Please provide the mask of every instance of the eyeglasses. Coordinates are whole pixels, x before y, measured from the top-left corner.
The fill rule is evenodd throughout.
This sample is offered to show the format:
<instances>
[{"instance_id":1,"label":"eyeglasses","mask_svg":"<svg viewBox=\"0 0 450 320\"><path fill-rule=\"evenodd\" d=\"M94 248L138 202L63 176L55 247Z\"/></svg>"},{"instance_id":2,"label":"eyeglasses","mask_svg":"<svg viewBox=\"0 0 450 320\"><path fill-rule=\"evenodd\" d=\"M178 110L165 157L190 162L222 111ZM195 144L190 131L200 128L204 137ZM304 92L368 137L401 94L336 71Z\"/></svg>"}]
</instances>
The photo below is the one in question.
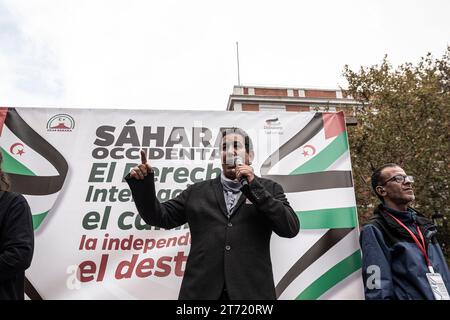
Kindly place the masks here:
<instances>
[{"instance_id":1,"label":"eyeglasses","mask_svg":"<svg viewBox=\"0 0 450 320\"><path fill-rule=\"evenodd\" d=\"M392 177L387 180L382 184L379 185L382 186L389 182L394 180L398 183L414 183L414 177L410 175L403 175L399 174Z\"/></svg>"}]
</instances>

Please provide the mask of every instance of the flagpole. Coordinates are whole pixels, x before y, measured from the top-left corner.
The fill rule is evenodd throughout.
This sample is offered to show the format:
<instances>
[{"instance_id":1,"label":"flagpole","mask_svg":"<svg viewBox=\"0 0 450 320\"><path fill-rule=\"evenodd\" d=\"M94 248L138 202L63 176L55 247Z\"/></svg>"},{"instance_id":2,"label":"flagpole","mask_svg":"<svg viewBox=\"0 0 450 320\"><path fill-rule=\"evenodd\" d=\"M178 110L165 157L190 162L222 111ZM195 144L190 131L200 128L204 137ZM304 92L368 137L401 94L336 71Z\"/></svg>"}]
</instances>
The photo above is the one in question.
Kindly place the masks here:
<instances>
[{"instance_id":1,"label":"flagpole","mask_svg":"<svg viewBox=\"0 0 450 320\"><path fill-rule=\"evenodd\" d=\"M238 82L239 87L240 85L240 75L239 60L239 51L238 42L236 41L237 57L237 68Z\"/></svg>"}]
</instances>

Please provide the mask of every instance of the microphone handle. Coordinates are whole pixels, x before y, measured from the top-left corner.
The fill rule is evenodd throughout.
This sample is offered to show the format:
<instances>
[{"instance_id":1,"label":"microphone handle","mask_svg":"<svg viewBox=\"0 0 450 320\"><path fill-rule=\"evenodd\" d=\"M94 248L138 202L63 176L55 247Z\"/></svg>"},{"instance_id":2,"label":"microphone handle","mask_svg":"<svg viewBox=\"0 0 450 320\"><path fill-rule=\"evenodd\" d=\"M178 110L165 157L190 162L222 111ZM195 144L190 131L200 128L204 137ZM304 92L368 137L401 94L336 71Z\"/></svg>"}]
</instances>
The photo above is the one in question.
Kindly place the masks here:
<instances>
[{"instance_id":1,"label":"microphone handle","mask_svg":"<svg viewBox=\"0 0 450 320\"><path fill-rule=\"evenodd\" d=\"M246 176L242 176L239 181L240 181L241 185L244 186L248 185L248 183L249 183L247 178ZM241 165L243 164L241 159L240 161L235 164L237 165Z\"/></svg>"},{"instance_id":2,"label":"microphone handle","mask_svg":"<svg viewBox=\"0 0 450 320\"><path fill-rule=\"evenodd\" d=\"M248 180L246 176L243 176L240 180L241 185L243 186L248 185L249 181L248 183Z\"/></svg>"}]
</instances>

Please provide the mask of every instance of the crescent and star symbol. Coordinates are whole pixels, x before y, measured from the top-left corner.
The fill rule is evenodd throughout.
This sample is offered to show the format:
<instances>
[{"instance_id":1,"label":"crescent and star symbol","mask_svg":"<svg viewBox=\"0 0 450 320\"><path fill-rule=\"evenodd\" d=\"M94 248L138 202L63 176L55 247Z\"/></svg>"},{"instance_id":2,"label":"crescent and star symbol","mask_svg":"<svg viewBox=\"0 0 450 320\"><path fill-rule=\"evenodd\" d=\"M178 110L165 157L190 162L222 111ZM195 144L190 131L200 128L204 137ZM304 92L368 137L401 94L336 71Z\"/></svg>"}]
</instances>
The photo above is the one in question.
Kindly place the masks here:
<instances>
[{"instance_id":1,"label":"crescent and star symbol","mask_svg":"<svg viewBox=\"0 0 450 320\"><path fill-rule=\"evenodd\" d=\"M316 152L316 148L312 145L306 145L303 147L303 151L302 153L305 157L307 156L311 156L315 154Z\"/></svg>"},{"instance_id":2,"label":"crescent and star symbol","mask_svg":"<svg viewBox=\"0 0 450 320\"><path fill-rule=\"evenodd\" d=\"M11 154L16 154L20 156L25 153L25 152L23 147L25 146L21 143L15 143L11 145L10 149L9 149Z\"/></svg>"}]
</instances>

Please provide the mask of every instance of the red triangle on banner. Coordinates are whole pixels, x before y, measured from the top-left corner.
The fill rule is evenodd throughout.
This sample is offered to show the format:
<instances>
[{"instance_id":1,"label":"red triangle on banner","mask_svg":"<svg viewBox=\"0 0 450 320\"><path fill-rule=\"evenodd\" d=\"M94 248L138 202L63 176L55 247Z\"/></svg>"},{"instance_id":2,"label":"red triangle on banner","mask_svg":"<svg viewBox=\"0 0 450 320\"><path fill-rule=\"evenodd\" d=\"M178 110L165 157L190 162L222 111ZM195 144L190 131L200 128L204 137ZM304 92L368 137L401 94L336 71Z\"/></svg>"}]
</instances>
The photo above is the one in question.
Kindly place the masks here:
<instances>
[{"instance_id":1,"label":"red triangle on banner","mask_svg":"<svg viewBox=\"0 0 450 320\"><path fill-rule=\"evenodd\" d=\"M323 124L325 133L325 138L328 139L337 136L346 130L345 125L345 120L343 111L339 111L341 112L333 113L322 113Z\"/></svg>"}]
</instances>

